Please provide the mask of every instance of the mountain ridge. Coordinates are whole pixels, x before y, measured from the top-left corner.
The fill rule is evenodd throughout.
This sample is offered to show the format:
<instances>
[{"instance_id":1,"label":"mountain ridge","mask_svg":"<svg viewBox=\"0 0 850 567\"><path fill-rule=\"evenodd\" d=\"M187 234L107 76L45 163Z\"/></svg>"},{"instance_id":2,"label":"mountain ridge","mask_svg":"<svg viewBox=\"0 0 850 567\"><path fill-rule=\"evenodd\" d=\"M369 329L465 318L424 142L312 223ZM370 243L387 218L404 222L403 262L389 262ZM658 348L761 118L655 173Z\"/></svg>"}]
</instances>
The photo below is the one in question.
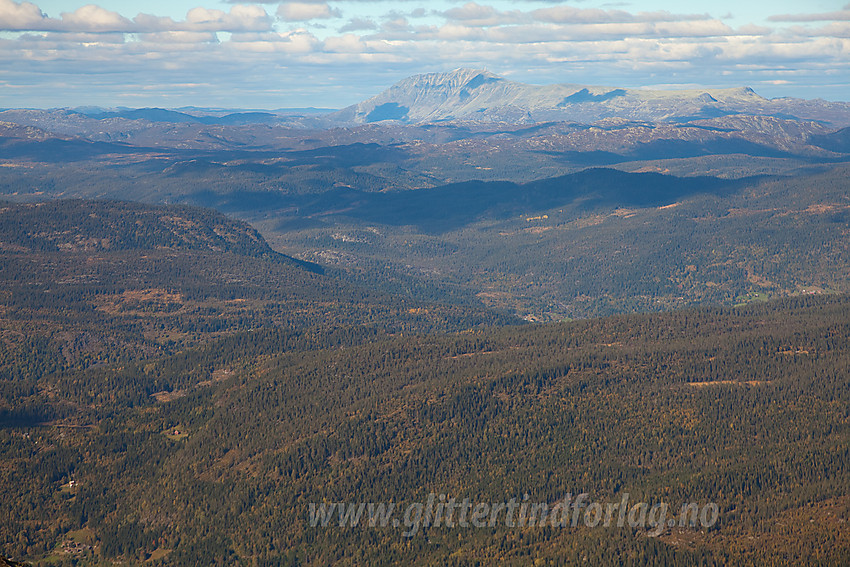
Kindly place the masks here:
<instances>
[{"instance_id":1,"label":"mountain ridge","mask_svg":"<svg viewBox=\"0 0 850 567\"><path fill-rule=\"evenodd\" d=\"M510 80L485 70L460 68L447 73L432 73L416 75L403 79L377 95L328 115L328 119L339 122L368 123L392 120L407 123L439 122L449 120L479 122L542 122L554 120L592 123L606 118L615 117L637 120L667 121L685 118L691 119L710 118L734 114L752 114L820 120L850 125L850 104L788 98L766 99L749 87L670 90L636 89L572 84L533 85Z\"/></svg>"}]
</instances>

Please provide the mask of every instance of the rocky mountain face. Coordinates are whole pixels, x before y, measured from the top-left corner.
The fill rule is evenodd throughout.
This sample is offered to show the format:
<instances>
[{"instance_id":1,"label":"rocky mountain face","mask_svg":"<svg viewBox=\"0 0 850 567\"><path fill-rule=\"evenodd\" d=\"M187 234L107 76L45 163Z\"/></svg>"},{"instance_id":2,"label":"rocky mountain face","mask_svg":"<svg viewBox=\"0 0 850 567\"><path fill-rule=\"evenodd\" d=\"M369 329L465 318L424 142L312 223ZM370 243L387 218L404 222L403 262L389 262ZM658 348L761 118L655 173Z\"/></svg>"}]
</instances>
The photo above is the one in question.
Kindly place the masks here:
<instances>
[{"instance_id":1,"label":"rocky mountain face","mask_svg":"<svg viewBox=\"0 0 850 567\"><path fill-rule=\"evenodd\" d=\"M459 69L448 73L435 73L412 76L399 82L374 97L331 114L327 117L337 122L368 123L391 120L409 123L453 121L527 123L554 121L567 121L591 123L610 118L659 122L682 122L741 114L822 121L836 127L850 126L850 104L817 100L812 101L792 98L768 99L761 97L749 88L694 90L657 90L629 89L568 84L532 85L509 80L484 70Z\"/></svg>"}]
</instances>

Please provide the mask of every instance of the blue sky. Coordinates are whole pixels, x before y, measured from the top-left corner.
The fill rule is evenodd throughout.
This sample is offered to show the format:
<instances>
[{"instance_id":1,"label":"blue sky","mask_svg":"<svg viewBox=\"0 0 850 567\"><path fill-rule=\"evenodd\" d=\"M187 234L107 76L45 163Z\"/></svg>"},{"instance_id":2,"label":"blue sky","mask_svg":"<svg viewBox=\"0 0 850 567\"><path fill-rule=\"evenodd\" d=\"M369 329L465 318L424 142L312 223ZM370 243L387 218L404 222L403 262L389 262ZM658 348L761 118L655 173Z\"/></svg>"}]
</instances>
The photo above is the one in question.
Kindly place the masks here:
<instances>
[{"instance_id":1,"label":"blue sky","mask_svg":"<svg viewBox=\"0 0 850 567\"><path fill-rule=\"evenodd\" d=\"M825 0L799 1L686 3L663 0L626 2L517 0L513 1L311 0L254 3L195 0L102 0L93 4L64 0L0 1L0 107L127 106L212 106L232 108L342 107L372 95L410 74L466 67L484 68L512 79L535 83L569 83L630 87L715 87L752 86L760 95L850 100L850 3Z\"/></svg>"}]
</instances>

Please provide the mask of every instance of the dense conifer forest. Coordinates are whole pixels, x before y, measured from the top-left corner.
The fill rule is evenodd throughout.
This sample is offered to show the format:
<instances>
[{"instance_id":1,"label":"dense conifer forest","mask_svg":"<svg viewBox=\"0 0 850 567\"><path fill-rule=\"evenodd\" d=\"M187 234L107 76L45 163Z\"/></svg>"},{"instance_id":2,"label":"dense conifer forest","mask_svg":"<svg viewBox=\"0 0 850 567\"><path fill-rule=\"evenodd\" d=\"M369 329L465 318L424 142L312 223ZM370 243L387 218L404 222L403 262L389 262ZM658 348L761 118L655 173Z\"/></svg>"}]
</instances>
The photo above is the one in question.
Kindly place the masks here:
<instances>
[{"instance_id":1,"label":"dense conifer forest","mask_svg":"<svg viewBox=\"0 0 850 567\"><path fill-rule=\"evenodd\" d=\"M850 298L841 294L803 295L735 306L715 304L663 313L639 313L535 325L446 293L431 301L419 294L368 289L353 279L273 251L252 227L208 210L93 201L64 201L41 205L3 204L0 216L0 482L2 555L40 565L577 565L836 565L850 563ZM422 503L433 493L476 502L553 502L582 492L599 502L617 502L627 493L632 502L717 505L717 521L709 526L615 527L561 526L426 527L409 536L399 526L310 526L311 503Z\"/></svg>"}]
</instances>

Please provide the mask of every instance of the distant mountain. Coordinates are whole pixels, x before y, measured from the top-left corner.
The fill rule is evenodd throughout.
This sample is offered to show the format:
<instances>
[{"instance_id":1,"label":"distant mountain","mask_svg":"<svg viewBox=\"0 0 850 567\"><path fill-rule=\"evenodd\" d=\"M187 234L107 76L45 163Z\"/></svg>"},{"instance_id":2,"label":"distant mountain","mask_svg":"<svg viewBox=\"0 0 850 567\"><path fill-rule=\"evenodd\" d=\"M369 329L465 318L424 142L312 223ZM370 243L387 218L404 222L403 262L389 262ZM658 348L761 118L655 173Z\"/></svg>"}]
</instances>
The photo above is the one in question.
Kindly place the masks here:
<instances>
[{"instance_id":1,"label":"distant mountain","mask_svg":"<svg viewBox=\"0 0 850 567\"><path fill-rule=\"evenodd\" d=\"M190 123L210 125L232 125L265 124L277 123L289 117L326 114L334 111L334 109L313 108L283 108L272 111L268 111L237 109L228 110L196 107L185 107L177 109L149 108L129 108L107 109L96 107L80 107L66 111L71 113L83 115L89 118L100 120L119 118L130 120L145 120L156 123Z\"/></svg>"},{"instance_id":2,"label":"distant mountain","mask_svg":"<svg viewBox=\"0 0 850 567\"><path fill-rule=\"evenodd\" d=\"M246 112L235 112L222 115L192 114L159 108L143 108L139 109L123 109L115 111L91 110L78 112L94 119L101 120L113 118L121 118L131 120L146 120L151 122L178 123L217 124L224 125L253 124L265 124L275 122L278 118L277 114L256 111Z\"/></svg>"},{"instance_id":3,"label":"distant mountain","mask_svg":"<svg viewBox=\"0 0 850 567\"><path fill-rule=\"evenodd\" d=\"M565 84L531 85L509 80L484 70L459 69L448 73L435 73L412 76L397 83L378 95L329 115L330 119L342 122L367 123L391 120L409 123L436 122L450 120L481 122L523 122L570 121L589 123L612 117L623 119L676 122L712 118L734 114L766 115L785 118L819 120L838 126L850 125L850 103L805 100L792 98L768 99L761 97L749 88L693 90L644 90Z\"/></svg>"},{"instance_id":4,"label":"distant mountain","mask_svg":"<svg viewBox=\"0 0 850 567\"><path fill-rule=\"evenodd\" d=\"M172 110L155 108L127 109L78 108L74 109L13 109L0 111L0 122L33 127L57 136L84 138L91 141L131 144L135 146L213 149L252 146L266 147L270 144L296 145L302 147L297 141L291 144L287 141L294 136L288 133L291 128L297 138L304 137L305 128L321 119L302 113L281 114L277 112L239 111L224 113L212 110ZM0 129L0 138L15 135Z\"/></svg>"},{"instance_id":5,"label":"distant mountain","mask_svg":"<svg viewBox=\"0 0 850 567\"><path fill-rule=\"evenodd\" d=\"M16 160L21 159L55 163L64 163L87 159L106 154L120 154L132 151L127 145L90 140L76 135L63 133L54 133L32 125L0 121L0 158L10 160Z\"/></svg>"}]
</instances>

